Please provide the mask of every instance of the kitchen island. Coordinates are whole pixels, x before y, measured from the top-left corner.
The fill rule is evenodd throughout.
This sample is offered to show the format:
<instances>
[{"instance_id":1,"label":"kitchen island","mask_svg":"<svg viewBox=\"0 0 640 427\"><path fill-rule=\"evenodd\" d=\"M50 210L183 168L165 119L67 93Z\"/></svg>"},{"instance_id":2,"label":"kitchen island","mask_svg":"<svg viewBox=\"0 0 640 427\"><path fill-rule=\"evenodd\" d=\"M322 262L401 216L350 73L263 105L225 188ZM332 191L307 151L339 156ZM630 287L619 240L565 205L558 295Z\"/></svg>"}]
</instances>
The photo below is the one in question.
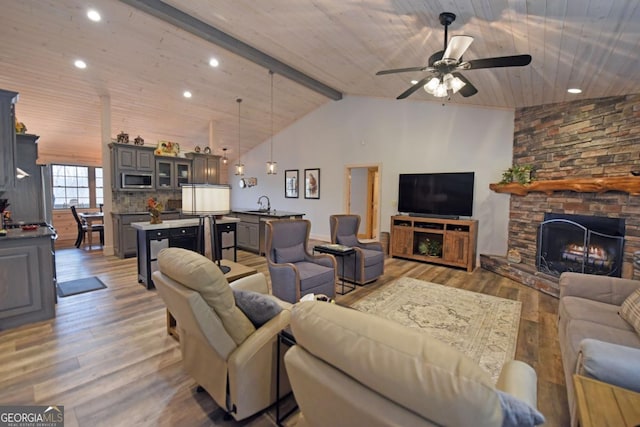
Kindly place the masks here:
<instances>
[{"instance_id":1,"label":"kitchen island","mask_svg":"<svg viewBox=\"0 0 640 427\"><path fill-rule=\"evenodd\" d=\"M137 250L138 282L142 284L148 289L155 288L151 277L152 273L157 270L157 256L160 250L169 247L178 247L198 252L203 242L198 243L199 218L190 218L188 219L166 220L159 224L152 224L148 222L138 222L130 224L137 232ZM224 217L216 221L218 234L218 257L224 257L230 253L234 262L236 258L236 224L239 220L235 218Z\"/></svg>"},{"instance_id":2,"label":"kitchen island","mask_svg":"<svg viewBox=\"0 0 640 427\"><path fill-rule=\"evenodd\" d=\"M291 219L300 219L306 214L272 209L270 210L233 210L229 216L233 216L239 219L237 230L237 242L238 248L264 255L266 242L265 235L265 222L270 220Z\"/></svg>"},{"instance_id":3,"label":"kitchen island","mask_svg":"<svg viewBox=\"0 0 640 427\"><path fill-rule=\"evenodd\" d=\"M28 232L18 228L8 230L6 235L0 237L0 331L25 324L48 319L55 317L56 291L55 268L53 241L56 233L48 227L41 226Z\"/></svg>"}]
</instances>

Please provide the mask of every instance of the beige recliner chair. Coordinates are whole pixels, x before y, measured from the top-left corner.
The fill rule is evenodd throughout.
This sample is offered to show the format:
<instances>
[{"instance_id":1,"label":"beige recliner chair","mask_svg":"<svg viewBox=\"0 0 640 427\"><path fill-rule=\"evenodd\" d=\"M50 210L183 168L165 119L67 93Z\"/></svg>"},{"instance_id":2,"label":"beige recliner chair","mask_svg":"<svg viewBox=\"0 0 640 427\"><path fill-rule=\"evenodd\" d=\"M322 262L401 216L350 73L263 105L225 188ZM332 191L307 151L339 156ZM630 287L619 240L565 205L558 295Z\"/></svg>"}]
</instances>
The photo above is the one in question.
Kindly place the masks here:
<instances>
[{"instance_id":1,"label":"beige recliner chair","mask_svg":"<svg viewBox=\"0 0 640 427\"><path fill-rule=\"evenodd\" d=\"M538 416L534 423L542 423L545 419L536 411L536 375L534 370L523 362L511 361L504 366L496 386L490 376L471 360L453 348L420 331L403 326L386 319L324 302L300 302L292 309L291 326L297 343L284 356L294 394L302 412L300 425L323 426L443 426L456 427L501 426L505 417L512 422L504 425L533 426L525 422ZM513 419L514 413L502 410L501 400L520 408L521 418Z\"/></svg>"},{"instance_id":2,"label":"beige recliner chair","mask_svg":"<svg viewBox=\"0 0 640 427\"><path fill-rule=\"evenodd\" d=\"M267 296L281 306L282 310L257 329L249 319L236 305L232 288L268 294L268 286L264 275L260 273L236 280L230 286L218 267L210 260L195 252L177 248L162 249L158 256L159 271L153 272L153 280L157 290L177 322L184 368L204 390L208 392L219 406L237 420L241 420L266 408L276 401L276 371L278 358L277 349L278 333L289 324L291 305L272 296ZM286 395L290 390L285 369L281 369L280 395Z\"/></svg>"}]
</instances>

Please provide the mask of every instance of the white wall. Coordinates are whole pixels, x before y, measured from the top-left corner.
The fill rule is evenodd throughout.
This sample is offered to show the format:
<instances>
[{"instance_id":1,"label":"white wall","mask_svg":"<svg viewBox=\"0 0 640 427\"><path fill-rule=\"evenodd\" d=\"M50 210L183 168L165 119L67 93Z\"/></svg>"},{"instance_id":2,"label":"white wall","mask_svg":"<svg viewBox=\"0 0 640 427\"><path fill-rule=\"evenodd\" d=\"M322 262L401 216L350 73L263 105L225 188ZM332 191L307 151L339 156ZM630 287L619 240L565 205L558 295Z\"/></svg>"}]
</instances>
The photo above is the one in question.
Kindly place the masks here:
<instances>
[{"instance_id":1,"label":"white wall","mask_svg":"<svg viewBox=\"0 0 640 427\"><path fill-rule=\"evenodd\" d=\"M368 192L368 168L351 168L351 186L350 209L350 213L360 215L361 219L360 225L357 233L366 233L366 221L364 221L367 213L368 202L367 198Z\"/></svg>"},{"instance_id":2,"label":"white wall","mask_svg":"<svg viewBox=\"0 0 640 427\"><path fill-rule=\"evenodd\" d=\"M391 215L397 214L398 174L403 173L475 171L474 218L479 220L478 253L506 255L509 206L509 196L489 191L489 183L498 181L503 170L511 166L513 142L514 112L510 110L493 109L408 100L403 101L349 96L340 101L330 102L295 123L274 137L273 157L278 163L278 175L266 176L265 165L269 155L268 141L241 157L246 168L245 177L258 177L258 186L242 189L237 186L238 179L230 168L229 182L232 186L232 208L237 209L256 209L258 196L265 194L270 197L272 208L283 211L302 212L312 223L311 237L329 240L329 215L336 213L344 213L345 165L380 164L381 201L380 212L380 231L389 231ZM304 168L320 168L320 200L304 199L303 180ZM300 196L297 200L284 198L284 169L300 169Z\"/></svg>"}]
</instances>

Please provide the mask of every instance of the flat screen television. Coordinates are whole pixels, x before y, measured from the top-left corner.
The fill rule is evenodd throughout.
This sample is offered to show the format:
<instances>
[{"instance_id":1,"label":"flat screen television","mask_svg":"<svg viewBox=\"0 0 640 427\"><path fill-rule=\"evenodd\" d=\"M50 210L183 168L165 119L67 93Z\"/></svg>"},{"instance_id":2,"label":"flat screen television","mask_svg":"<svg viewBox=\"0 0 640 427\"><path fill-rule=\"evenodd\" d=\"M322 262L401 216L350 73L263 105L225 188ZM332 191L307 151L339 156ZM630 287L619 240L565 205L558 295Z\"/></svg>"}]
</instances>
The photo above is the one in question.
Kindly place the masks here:
<instances>
[{"instance_id":1,"label":"flat screen television","mask_svg":"<svg viewBox=\"0 0 640 427\"><path fill-rule=\"evenodd\" d=\"M458 172L454 173L437 173L399 174L398 211L409 215L424 216L447 217L472 216L473 212L474 180L474 172Z\"/></svg>"}]
</instances>

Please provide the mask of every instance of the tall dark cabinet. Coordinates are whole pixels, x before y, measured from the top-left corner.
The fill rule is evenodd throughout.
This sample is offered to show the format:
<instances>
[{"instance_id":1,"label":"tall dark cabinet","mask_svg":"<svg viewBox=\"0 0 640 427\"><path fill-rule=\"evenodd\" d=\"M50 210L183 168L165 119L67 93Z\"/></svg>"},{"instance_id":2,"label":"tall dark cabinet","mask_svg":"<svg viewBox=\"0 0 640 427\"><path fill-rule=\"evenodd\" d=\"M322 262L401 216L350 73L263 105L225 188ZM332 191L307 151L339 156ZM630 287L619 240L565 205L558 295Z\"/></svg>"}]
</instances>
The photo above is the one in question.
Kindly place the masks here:
<instances>
[{"instance_id":1,"label":"tall dark cabinet","mask_svg":"<svg viewBox=\"0 0 640 427\"><path fill-rule=\"evenodd\" d=\"M15 125L15 104L18 98L18 93L0 89L0 193L6 190L14 187L16 178L16 148Z\"/></svg>"}]
</instances>

